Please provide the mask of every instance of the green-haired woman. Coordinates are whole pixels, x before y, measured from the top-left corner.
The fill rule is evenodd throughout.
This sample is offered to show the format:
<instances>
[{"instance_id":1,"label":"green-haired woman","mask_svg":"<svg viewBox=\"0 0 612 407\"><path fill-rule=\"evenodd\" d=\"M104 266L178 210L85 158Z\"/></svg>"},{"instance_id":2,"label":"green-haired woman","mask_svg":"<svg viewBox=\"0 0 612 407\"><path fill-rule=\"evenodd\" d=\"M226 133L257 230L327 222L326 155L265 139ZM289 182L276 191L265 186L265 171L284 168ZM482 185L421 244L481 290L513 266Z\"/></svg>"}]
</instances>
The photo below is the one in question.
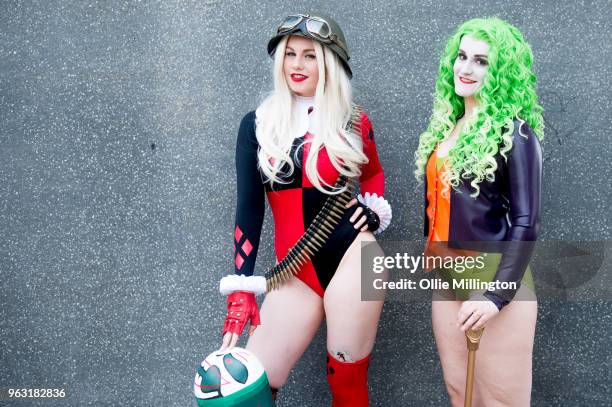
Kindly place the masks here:
<instances>
[{"instance_id":1,"label":"green-haired woman","mask_svg":"<svg viewBox=\"0 0 612 407\"><path fill-rule=\"evenodd\" d=\"M535 88L536 79L532 69L532 51L518 29L498 18L472 19L461 25L448 42L440 62L432 117L427 130L421 135L416 157L416 177L425 180L425 232L430 250L439 242L448 242L448 250L458 255L454 248L469 249L472 256L481 256L471 270L443 269L438 271L455 289L451 292L436 292L432 304L433 327L448 392L453 406L463 406L466 380L467 349L464 332L485 327L475 368L474 406L528 406L530 401L532 352L537 310L529 263L539 228L542 167L540 141L543 137L542 107L538 103Z\"/></svg>"}]
</instances>

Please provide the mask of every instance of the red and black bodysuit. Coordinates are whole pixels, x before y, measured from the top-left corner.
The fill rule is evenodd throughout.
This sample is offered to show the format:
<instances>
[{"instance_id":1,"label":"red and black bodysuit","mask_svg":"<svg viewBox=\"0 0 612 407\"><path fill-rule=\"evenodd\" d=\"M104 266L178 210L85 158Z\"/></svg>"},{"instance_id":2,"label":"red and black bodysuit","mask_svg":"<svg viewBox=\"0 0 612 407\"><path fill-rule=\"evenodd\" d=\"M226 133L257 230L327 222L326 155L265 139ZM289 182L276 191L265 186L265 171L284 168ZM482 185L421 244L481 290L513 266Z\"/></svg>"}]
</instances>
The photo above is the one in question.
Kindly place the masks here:
<instances>
[{"instance_id":1,"label":"red and black bodysuit","mask_svg":"<svg viewBox=\"0 0 612 407\"><path fill-rule=\"evenodd\" d=\"M329 195L315 188L306 174L305 166L310 146L311 133L306 130L304 134L294 139L290 155L294 161L294 170L292 175L285 179L287 183L276 183L272 186L269 182L265 182L258 166L258 144L255 131L255 121L256 115L254 111L247 114L242 120L239 131L236 150L237 190L237 203L234 233L235 255L235 273L249 276L253 274L265 209L264 195L267 195L274 219L275 227L275 248L277 261L282 259L290 248L295 244L318 213ZM344 254L359 233L349 220L358 206L352 206L346 213L326 243L315 257L303 267L297 277L321 296L332 278ZM372 126L366 114L362 112L360 127L363 145L363 151L369 161L361 167L360 186L361 194L368 192L382 196L384 192L384 174L378 158ZM332 164L326 151L323 147L318 154L317 169L320 176L328 185L333 185L338 178L339 174ZM306 98L297 98L295 108L303 109L305 115L310 115L312 111L310 100Z\"/></svg>"}]
</instances>

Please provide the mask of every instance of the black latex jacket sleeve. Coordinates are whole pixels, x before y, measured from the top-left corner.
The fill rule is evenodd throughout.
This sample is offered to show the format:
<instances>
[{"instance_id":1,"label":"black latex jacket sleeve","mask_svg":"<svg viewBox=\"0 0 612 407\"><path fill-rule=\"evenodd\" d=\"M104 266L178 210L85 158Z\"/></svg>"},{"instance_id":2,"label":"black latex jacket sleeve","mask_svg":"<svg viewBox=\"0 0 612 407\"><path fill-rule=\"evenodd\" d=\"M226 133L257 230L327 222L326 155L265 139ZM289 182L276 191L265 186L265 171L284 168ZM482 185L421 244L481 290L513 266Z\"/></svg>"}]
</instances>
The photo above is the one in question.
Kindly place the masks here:
<instances>
[{"instance_id":1,"label":"black latex jacket sleeve","mask_svg":"<svg viewBox=\"0 0 612 407\"><path fill-rule=\"evenodd\" d=\"M509 205L509 220L511 225L506 241L501 260L493 281L508 282L516 282L516 289L498 289L486 292L485 296L495 303L500 308L512 301L519 287L534 250L539 231L541 191L542 187L542 154L539 141L528 125L523 123L519 131L519 126L515 126L513 137L513 146L507 161L507 197Z\"/></svg>"},{"instance_id":2,"label":"black latex jacket sleeve","mask_svg":"<svg viewBox=\"0 0 612 407\"><path fill-rule=\"evenodd\" d=\"M234 255L235 273L249 276L253 274L258 249L265 210L265 194L264 187L258 167L257 151L258 145L255 133L255 112L250 112L242 120L238 134L235 159L236 163L237 185L237 201L234 234Z\"/></svg>"}]
</instances>

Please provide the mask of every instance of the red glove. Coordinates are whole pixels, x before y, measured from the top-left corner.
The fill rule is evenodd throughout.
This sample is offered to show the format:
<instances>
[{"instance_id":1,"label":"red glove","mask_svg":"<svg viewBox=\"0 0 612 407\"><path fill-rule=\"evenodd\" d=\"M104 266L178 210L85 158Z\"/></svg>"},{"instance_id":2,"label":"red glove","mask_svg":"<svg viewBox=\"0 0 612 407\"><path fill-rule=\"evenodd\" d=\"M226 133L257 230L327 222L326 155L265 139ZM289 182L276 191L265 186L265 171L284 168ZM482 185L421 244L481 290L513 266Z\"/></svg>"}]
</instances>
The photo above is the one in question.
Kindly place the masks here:
<instances>
[{"instance_id":1,"label":"red glove","mask_svg":"<svg viewBox=\"0 0 612 407\"><path fill-rule=\"evenodd\" d=\"M241 335L247 322L250 320L251 326L255 326L260 325L260 318L258 306L253 292L243 291L235 291L227 296L227 303L228 311L225 322L222 335L228 332L234 333Z\"/></svg>"}]
</instances>

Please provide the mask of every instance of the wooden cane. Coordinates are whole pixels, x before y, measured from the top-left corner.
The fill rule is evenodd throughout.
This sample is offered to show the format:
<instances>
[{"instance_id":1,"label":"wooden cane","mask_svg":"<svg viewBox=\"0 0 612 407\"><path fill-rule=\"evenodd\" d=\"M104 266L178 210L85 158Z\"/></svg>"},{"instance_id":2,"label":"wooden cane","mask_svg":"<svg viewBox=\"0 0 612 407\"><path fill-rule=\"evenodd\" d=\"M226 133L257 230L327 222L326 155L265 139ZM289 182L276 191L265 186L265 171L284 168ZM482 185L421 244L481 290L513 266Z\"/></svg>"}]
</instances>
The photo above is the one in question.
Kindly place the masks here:
<instances>
[{"instance_id":1,"label":"wooden cane","mask_svg":"<svg viewBox=\"0 0 612 407\"><path fill-rule=\"evenodd\" d=\"M469 330L465 332L468 351L468 360L466 382L465 396L464 407L471 407L472 405L473 384L474 378L475 362L476 352L478 349L480 340L484 331L484 327L477 330Z\"/></svg>"}]
</instances>

